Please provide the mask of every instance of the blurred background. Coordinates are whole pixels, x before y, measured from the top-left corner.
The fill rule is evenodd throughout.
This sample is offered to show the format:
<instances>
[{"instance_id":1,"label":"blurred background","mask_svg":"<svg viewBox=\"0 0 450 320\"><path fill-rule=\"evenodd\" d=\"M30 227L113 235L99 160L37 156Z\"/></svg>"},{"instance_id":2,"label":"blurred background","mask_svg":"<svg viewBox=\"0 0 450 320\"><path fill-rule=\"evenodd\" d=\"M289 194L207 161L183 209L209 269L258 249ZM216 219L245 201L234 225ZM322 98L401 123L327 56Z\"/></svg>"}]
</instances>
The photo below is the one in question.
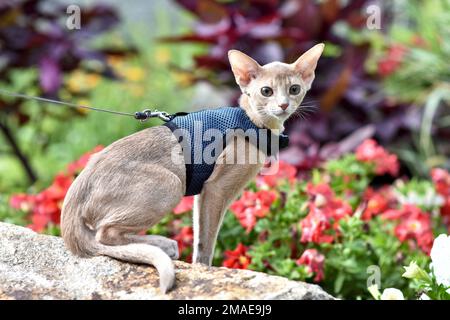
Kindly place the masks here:
<instances>
[{"instance_id":1,"label":"blurred background","mask_svg":"<svg viewBox=\"0 0 450 320\"><path fill-rule=\"evenodd\" d=\"M430 169L437 167L449 169L450 139L450 0L411 1L321 0L164 0L102 1L2 0L0 4L0 89L96 107L128 112L152 108L172 112L235 105L240 94L231 73L227 58L227 50L240 49L262 64L277 60L291 63L314 44L322 42L327 46L317 68L315 81L304 102L308 111L304 116L290 119L286 127L291 140L290 147L280 155L283 160L295 167L298 178L309 178L311 170L352 151L366 139L372 138L400 159L400 177L413 178L429 178ZM0 95L0 220L27 226L32 210L34 228L55 234L62 200L77 170L83 167L91 151L148 126L162 124L157 118L142 124L130 118L79 109L73 109ZM69 5L77 5L81 12L80 29L69 28L74 11L67 11ZM192 240L192 230L184 227L174 233ZM47 187L44 191L31 199L25 194L35 194ZM69 170L69 176L57 174Z\"/></svg>"},{"instance_id":2,"label":"blurred background","mask_svg":"<svg viewBox=\"0 0 450 320\"><path fill-rule=\"evenodd\" d=\"M370 135L383 145L398 154L402 162L404 174L425 176L433 166L449 167L450 115L448 108L449 91L450 23L449 0L418 1L344 1L340 0L314 1L299 0L285 1L268 0L224 1L201 0L157 1L134 0L132 4L121 1L70 1L81 8L81 29L70 30L65 24L71 15L66 13L69 3L62 1L40 0L17 0L0 3L0 87L6 90L60 99L70 102L131 112L148 107L156 107L162 110L176 111L236 104L239 93L232 77L226 56L228 50L234 48L244 51L262 64L276 60L292 62L303 52L318 42L324 42L327 48L317 68L317 78L304 103L316 110L305 119L293 119L287 124L293 144L281 157L300 169L300 175L326 159L350 150ZM69 162L99 144L106 145L145 126L157 124L157 120L143 125L126 118L81 110L74 112L65 108L0 96L0 193L7 193L46 183Z\"/></svg>"}]
</instances>

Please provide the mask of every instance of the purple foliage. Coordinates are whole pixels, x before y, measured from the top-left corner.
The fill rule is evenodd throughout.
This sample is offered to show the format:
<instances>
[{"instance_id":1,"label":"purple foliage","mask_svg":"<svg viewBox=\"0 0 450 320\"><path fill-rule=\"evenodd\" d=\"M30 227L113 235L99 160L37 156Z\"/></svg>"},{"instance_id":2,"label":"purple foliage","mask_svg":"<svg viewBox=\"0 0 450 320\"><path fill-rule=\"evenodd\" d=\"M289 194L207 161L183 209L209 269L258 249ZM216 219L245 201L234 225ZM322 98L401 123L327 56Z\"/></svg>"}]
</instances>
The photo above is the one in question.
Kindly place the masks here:
<instances>
[{"instance_id":1,"label":"purple foliage","mask_svg":"<svg viewBox=\"0 0 450 320\"><path fill-rule=\"evenodd\" d=\"M344 2L335 0L321 1L295 0L251 0L222 2L211 0L176 0L181 6L195 15L197 19L192 32L188 34L162 39L165 41L177 43L192 42L207 44L209 48L206 53L195 57L196 66L190 70L198 80L206 80L236 88L227 60L227 52L231 49L238 49L250 55L262 64L277 60L291 62L316 43L323 42L336 49L337 55L324 55L319 61L315 80L304 104L317 107L317 112L304 121L300 118L292 119L287 128L294 137L291 149L285 153L297 167L306 169L317 165L326 154L321 154L321 146L330 142L335 144L360 128L367 126L374 128L373 134L384 143L403 138L402 133L407 132L417 124L418 113L409 112L409 106L389 106L380 88L380 78L367 73L364 67L370 48L368 43L355 44L335 32L334 27L339 23L344 23L357 30L366 27L366 16L365 7L371 1L361 0ZM389 12L385 13L385 23L388 23Z\"/></svg>"},{"instance_id":2,"label":"purple foliage","mask_svg":"<svg viewBox=\"0 0 450 320\"><path fill-rule=\"evenodd\" d=\"M124 55L134 50L112 50L91 48L88 42L91 38L107 31L116 25L119 20L118 15L111 7L102 5L95 5L88 8L81 8L81 29L70 30L65 24L69 16L66 12L68 6L56 1L34 0L1 0L0 5L0 83L10 83L13 71L30 68L36 68L39 73L38 79L28 85L41 89L38 95L56 97L63 84L63 74L79 68L87 68L81 62L95 59L103 67L89 72L100 72L108 76L114 76L106 62L106 54ZM20 99L12 100L0 95L0 130L13 153L21 163L31 183L37 181L37 176L25 154L20 148L10 124L15 123L22 125L28 122L30 118L27 113L23 112L21 106L24 101ZM68 110L66 116L73 116L73 110ZM28 89L21 87L22 92Z\"/></svg>"},{"instance_id":3,"label":"purple foliage","mask_svg":"<svg viewBox=\"0 0 450 320\"><path fill-rule=\"evenodd\" d=\"M58 64L58 60L48 57L43 57L39 62L39 69L40 69L39 73L40 85L44 92L48 93L52 93L57 91L61 84L61 71Z\"/></svg>"},{"instance_id":4,"label":"purple foliage","mask_svg":"<svg viewBox=\"0 0 450 320\"><path fill-rule=\"evenodd\" d=\"M67 5L55 2L47 2L40 0L23 0L19 1L6 1L0 5L0 44L2 49L0 53L0 79L8 81L9 72L15 68L39 67L39 86L46 95L55 95L62 84L62 73L77 69L83 60L94 59L104 64L105 71L107 69L104 57L105 50L90 49L87 41L97 35L109 30L116 25L119 20L118 15L113 8L101 5L96 5L89 8L82 8L82 29L69 30L65 23L68 16L66 12Z\"/></svg>"}]
</instances>

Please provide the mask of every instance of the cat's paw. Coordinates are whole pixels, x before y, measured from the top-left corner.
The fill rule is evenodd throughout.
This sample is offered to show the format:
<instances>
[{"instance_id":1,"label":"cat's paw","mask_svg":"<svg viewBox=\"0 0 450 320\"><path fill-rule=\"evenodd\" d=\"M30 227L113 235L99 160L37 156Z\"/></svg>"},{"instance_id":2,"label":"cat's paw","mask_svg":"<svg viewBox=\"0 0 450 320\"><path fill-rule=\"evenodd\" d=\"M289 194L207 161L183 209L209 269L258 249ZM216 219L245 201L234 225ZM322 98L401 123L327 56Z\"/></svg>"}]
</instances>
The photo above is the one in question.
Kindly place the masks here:
<instances>
[{"instance_id":1,"label":"cat's paw","mask_svg":"<svg viewBox=\"0 0 450 320\"><path fill-rule=\"evenodd\" d=\"M168 239L163 249L168 256L173 260L177 260L179 257L179 250L177 241L170 239Z\"/></svg>"}]
</instances>

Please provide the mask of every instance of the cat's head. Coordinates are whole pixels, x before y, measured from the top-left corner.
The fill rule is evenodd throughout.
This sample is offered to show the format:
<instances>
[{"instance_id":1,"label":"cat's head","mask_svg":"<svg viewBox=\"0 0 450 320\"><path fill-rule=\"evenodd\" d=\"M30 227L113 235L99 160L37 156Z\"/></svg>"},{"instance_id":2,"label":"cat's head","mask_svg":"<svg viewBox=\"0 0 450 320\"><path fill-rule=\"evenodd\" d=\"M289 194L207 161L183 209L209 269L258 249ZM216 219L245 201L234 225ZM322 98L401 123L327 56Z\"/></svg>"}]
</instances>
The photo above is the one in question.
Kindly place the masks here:
<instances>
[{"instance_id":1,"label":"cat's head","mask_svg":"<svg viewBox=\"0 0 450 320\"><path fill-rule=\"evenodd\" d=\"M261 66L255 60L238 50L230 50L228 54L229 59L234 76L244 95L252 112L254 117L258 117L261 122L265 125L269 123L279 123L282 127L282 123L294 113L300 105L306 93L310 88L315 76L314 72L317 65L318 60L323 52L324 44L317 44L297 59L294 63L290 64L279 62L274 62Z\"/></svg>"}]
</instances>

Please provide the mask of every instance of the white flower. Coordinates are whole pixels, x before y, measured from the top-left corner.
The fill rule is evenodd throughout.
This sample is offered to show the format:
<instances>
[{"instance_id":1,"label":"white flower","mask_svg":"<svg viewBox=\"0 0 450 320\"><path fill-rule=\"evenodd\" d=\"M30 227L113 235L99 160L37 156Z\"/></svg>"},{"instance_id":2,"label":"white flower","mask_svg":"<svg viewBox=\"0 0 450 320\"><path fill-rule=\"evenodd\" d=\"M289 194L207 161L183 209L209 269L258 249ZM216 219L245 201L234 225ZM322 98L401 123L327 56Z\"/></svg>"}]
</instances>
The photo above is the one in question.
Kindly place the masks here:
<instances>
[{"instance_id":1,"label":"white flower","mask_svg":"<svg viewBox=\"0 0 450 320\"><path fill-rule=\"evenodd\" d=\"M432 261L431 265L430 265L433 271L436 278L437 283L445 286L446 287L450 287L450 237L444 234L440 234L434 241L432 249L430 255Z\"/></svg>"},{"instance_id":2,"label":"white flower","mask_svg":"<svg viewBox=\"0 0 450 320\"><path fill-rule=\"evenodd\" d=\"M395 288L385 288L380 298L382 300L404 300L404 298L403 293L399 290Z\"/></svg>"},{"instance_id":3,"label":"white flower","mask_svg":"<svg viewBox=\"0 0 450 320\"><path fill-rule=\"evenodd\" d=\"M406 195L397 190L395 192L397 198L401 204L412 204L418 206L422 206L430 209L435 207L439 207L443 205L444 201L443 197L438 194L432 189L428 189L425 194L420 194L414 191L409 191Z\"/></svg>"}]
</instances>

